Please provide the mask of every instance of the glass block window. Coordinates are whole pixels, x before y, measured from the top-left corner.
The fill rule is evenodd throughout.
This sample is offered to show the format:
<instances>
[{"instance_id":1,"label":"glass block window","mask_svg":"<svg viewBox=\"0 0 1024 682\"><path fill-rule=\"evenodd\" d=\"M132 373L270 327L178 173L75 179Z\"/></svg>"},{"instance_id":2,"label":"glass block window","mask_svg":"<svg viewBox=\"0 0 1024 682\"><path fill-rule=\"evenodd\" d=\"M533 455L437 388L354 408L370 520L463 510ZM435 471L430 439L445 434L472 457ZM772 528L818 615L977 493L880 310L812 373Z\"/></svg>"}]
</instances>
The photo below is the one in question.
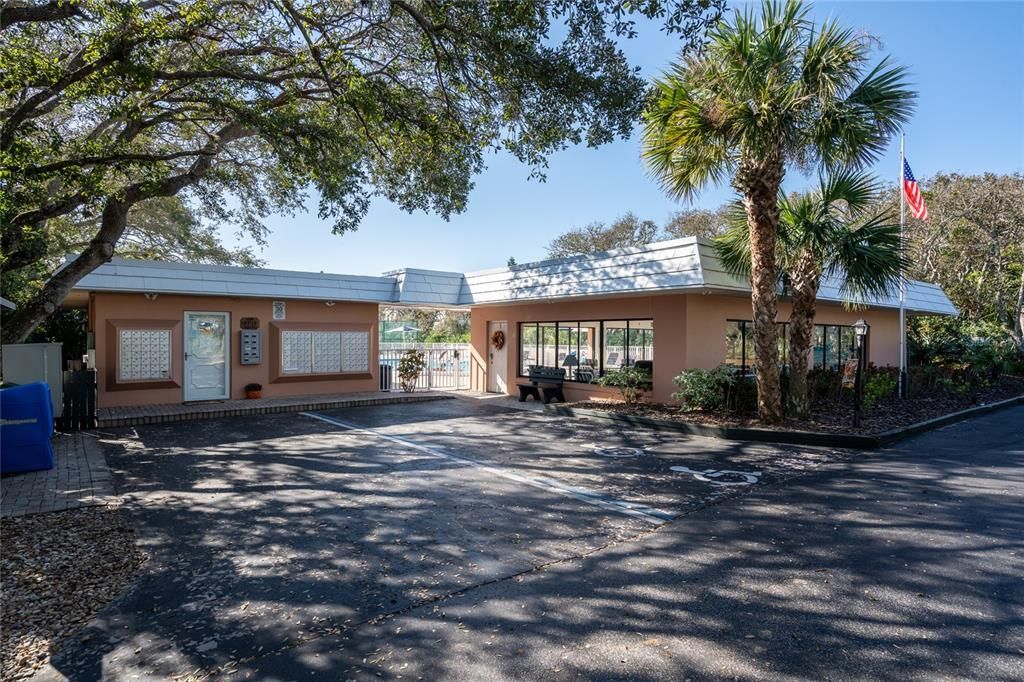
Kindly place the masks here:
<instances>
[{"instance_id":1,"label":"glass block window","mask_svg":"<svg viewBox=\"0 0 1024 682\"><path fill-rule=\"evenodd\" d=\"M119 329L119 358L118 381L139 381L169 379L170 375L171 361L171 329Z\"/></svg>"},{"instance_id":2,"label":"glass block window","mask_svg":"<svg viewBox=\"0 0 1024 682\"><path fill-rule=\"evenodd\" d=\"M368 372L370 359L370 337L369 332L341 331L341 372Z\"/></svg>"},{"instance_id":3,"label":"glass block window","mask_svg":"<svg viewBox=\"0 0 1024 682\"><path fill-rule=\"evenodd\" d=\"M369 372L369 348L370 344L368 332L317 331L289 331L282 331L282 347L281 370L283 374L327 374L347 372Z\"/></svg>"},{"instance_id":4,"label":"glass block window","mask_svg":"<svg viewBox=\"0 0 1024 682\"><path fill-rule=\"evenodd\" d=\"M304 331L282 331L282 354L281 365L282 373L289 374L308 374L312 372L312 332Z\"/></svg>"},{"instance_id":5,"label":"glass block window","mask_svg":"<svg viewBox=\"0 0 1024 682\"><path fill-rule=\"evenodd\" d=\"M341 371L341 332L320 331L312 333L312 372L317 373L336 373Z\"/></svg>"}]
</instances>

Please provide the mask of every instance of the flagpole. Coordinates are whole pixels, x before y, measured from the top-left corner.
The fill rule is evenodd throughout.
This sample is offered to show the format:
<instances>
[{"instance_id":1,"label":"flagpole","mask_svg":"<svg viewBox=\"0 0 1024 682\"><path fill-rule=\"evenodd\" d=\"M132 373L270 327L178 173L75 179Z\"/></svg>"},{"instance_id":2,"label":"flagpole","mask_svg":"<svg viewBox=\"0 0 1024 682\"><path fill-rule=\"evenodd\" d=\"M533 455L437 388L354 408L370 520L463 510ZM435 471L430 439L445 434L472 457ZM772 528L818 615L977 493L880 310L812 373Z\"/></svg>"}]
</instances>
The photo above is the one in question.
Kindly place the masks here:
<instances>
[{"instance_id":1,"label":"flagpole","mask_svg":"<svg viewBox=\"0 0 1024 682\"><path fill-rule=\"evenodd\" d=\"M906 339L905 316L906 279L905 273L901 273L900 280L899 303L899 371L898 393L901 400L905 398L906 388ZM898 182L898 188L900 199L900 254L905 256L904 230L905 226L905 194L904 190L905 140L904 133L901 129L900 152L900 164Z\"/></svg>"}]
</instances>

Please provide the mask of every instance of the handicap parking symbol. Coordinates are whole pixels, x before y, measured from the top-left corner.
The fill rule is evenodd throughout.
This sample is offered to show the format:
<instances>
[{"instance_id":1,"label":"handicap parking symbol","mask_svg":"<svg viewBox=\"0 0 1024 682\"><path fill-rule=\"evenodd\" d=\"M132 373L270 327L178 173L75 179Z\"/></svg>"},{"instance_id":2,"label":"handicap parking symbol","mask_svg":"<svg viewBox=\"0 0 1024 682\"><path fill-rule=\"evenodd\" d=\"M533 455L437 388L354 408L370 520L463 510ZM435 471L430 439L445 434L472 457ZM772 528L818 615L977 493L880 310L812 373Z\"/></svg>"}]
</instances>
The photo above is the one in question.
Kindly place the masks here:
<instances>
[{"instance_id":1,"label":"handicap parking symbol","mask_svg":"<svg viewBox=\"0 0 1024 682\"><path fill-rule=\"evenodd\" d=\"M624 446L613 446L605 447L594 444L588 444L583 447L591 448L595 454L606 457L613 458L631 458L645 455L645 448L639 448Z\"/></svg>"},{"instance_id":2,"label":"handicap parking symbol","mask_svg":"<svg viewBox=\"0 0 1024 682\"><path fill-rule=\"evenodd\" d=\"M670 470L682 473L691 474L697 480L721 487L750 485L758 483L762 475L760 471L747 472L743 471L708 469L700 471L683 466L671 466Z\"/></svg>"}]
</instances>

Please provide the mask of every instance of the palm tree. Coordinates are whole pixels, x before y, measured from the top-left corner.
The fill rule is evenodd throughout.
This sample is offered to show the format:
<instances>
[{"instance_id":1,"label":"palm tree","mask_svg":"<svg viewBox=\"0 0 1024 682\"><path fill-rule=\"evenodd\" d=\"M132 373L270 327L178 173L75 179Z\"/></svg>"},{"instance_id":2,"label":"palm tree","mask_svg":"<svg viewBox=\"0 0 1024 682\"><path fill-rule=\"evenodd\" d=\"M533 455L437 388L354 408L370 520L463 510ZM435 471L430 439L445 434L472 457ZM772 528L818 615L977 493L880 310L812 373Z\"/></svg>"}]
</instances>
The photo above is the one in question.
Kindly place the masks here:
<instances>
[{"instance_id":1,"label":"palm tree","mask_svg":"<svg viewBox=\"0 0 1024 682\"><path fill-rule=\"evenodd\" d=\"M773 423L782 419L777 357L776 239L779 210L777 198L788 163L803 169L862 166L876 158L912 111L915 94L905 83L906 70L884 59L868 70L873 41L830 20L817 28L807 17L807 8L797 0L784 3L765 2L758 17L748 10L720 23L711 33L705 51L676 63L656 83L645 115L644 158L666 192L675 197L690 197L705 186L729 179L741 196L745 210L751 250L751 283L759 416L764 422Z\"/></svg>"},{"instance_id":2,"label":"palm tree","mask_svg":"<svg viewBox=\"0 0 1024 682\"><path fill-rule=\"evenodd\" d=\"M792 311L789 320L789 376L788 409L790 416L804 419L809 413L807 378L817 296L822 276L840 281L840 294L849 305L857 306L873 296L883 297L892 292L905 272L907 263L902 251L899 225L888 213L870 213L880 187L870 175L854 171L843 171L821 180L817 191L791 197L780 195L776 259L785 287L792 299ZM736 275L748 275L751 268L751 250L746 222L738 209L728 230L715 241L716 250L725 268Z\"/></svg>"}]
</instances>

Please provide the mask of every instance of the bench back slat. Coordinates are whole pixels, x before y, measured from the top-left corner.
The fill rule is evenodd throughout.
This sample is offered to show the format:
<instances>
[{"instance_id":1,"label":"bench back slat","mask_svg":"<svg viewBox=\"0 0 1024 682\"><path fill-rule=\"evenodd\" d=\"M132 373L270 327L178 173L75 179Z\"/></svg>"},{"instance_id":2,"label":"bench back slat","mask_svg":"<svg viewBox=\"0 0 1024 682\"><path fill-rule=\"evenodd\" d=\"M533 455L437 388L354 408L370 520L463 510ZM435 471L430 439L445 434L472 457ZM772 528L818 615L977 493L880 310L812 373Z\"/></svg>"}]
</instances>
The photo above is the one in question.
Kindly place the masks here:
<instances>
[{"instance_id":1,"label":"bench back slat","mask_svg":"<svg viewBox=\"0 0 1024 682\"><path fill-rule=\"evenodd\" d=\"M534 383L560 383L564 382L566 372L564 368L557 368L531 365L529 368L529 380Z\"/></svg>"}]
</instances>

